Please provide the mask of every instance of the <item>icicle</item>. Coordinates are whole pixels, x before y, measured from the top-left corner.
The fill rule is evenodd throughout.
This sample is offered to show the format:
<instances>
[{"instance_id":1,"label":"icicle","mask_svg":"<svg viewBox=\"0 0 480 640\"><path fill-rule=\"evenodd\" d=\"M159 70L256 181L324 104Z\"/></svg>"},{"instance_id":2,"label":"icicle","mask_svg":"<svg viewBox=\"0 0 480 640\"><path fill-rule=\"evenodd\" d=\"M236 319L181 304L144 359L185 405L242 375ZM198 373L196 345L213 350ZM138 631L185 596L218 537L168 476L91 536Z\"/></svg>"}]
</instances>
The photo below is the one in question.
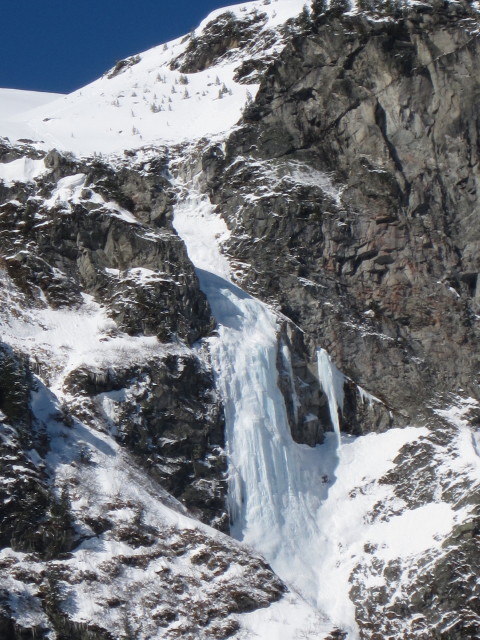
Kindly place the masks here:
<instances>
[{"instance_id":1,"label":"icicle","mask_svg":"<svg viewBox=\"0 0 480 640\"><path fill-rule=\"evenodd\" d=\"M281 348L281 354L284 366L288 374L289 380L292 403L293 407L294 417L295 422L299 421L298 420L298 411L300 404L296 390L293 370L290 350L287 344L282 343Z\"/></svg>"},{"instance_id":2,"label":"icicle","mask_svg":"<svg viewBox=\"0 0 480 640\"><path fill-rule=\"evenodd\" d=\"M332 424L337 437L339 448L341 443L339 411L343 411L344 393L343 389L345 378L332 361L326 350L319 348L317 352L318 373L320 382L327 397Z\"/></svg>"},{"instance_id":3,"label":"icicle","mask_svg":"<svg viewBox=\"0 0 480 640\"><path fill-rule=\"evenodd\" d=\"M384 404L380 399L376 397L369 393L359 385L356 385L357 389L362 401L362 404L365 404L366 401L370 407L374 405L374 403Z\"/></svg>"}]
</instances>

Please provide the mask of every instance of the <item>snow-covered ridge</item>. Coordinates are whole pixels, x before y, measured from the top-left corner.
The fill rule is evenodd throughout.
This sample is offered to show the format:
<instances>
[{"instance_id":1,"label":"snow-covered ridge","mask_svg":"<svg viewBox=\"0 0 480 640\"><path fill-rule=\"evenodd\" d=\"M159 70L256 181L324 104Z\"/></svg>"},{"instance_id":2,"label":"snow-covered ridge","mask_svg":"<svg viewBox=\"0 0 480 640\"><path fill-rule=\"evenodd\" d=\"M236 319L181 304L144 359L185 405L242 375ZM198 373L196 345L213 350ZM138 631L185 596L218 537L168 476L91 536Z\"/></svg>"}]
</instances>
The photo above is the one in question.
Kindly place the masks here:
<instances>
[{"instance_id":1,"label":"snow-covered ridge","mask_svg":"<svg viewBox=\"0 0 480 640\"><path fill-rule=\"evenodd\" d=\"M264 14L260 27L261 32L276 32L277 36L268 46L268 51L255 49L253 41L250 58L259 58L283 46L280 31L286 20L299 14L304 6L304 0L268 0L240 4L214 11L205 19L194 33L149 50L131 58L115 70L79 90L52 102L54 96L44 95L46 105L32 108L43 101L43 94L26 101L31 110L9 118L8 122L0 122L0 135L14 139L25 137L40 141L45 149L54 147L82 154L118 151L128 148L137 148L149 143L174 143L213 135L229 130L239 119L246 103L256 92L259 85L244 85L234 80L236 69L245 56L228 55L202 71L186 74L171 68L173 61L183 54L193 38L200 38L207 25L226 12L240 21L253 14ZM260 33L255 40L261 41Z\"/></svg>"},{"instance_id":2,"label":"snow-covered ridge","mask_svg":"<svg viewBox=\"0 0 480 640\"><path fill-rule=\"evenodd\" d=\"M62 94L12 89L0 88L0 120L7 120L40 106L45 105L63 97Z\"/></svg>"}]
</instances>

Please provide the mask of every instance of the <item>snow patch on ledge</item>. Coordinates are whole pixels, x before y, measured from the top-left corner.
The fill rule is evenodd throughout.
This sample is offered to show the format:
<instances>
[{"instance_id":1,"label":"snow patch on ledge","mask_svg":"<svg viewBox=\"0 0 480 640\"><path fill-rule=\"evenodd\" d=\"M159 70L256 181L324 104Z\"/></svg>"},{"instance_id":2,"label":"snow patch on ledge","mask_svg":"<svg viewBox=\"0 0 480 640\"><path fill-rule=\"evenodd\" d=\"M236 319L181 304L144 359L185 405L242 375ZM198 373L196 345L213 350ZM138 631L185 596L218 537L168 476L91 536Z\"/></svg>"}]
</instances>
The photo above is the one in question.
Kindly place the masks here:
<instances>
[{"instance_id":1,"label":"snow patch on ledge","mask_svg":"<svg viewBox=\"0 0 480 640\"><path fill-rule=\"evenodd\" d=\"M32 181L47 171L43 159L35 160L27 157L23 157L16 160L2 164L0 162L0 181L4 182L5 186L10 186L15 182L20 182L27 183Z\"/></svg>"}]
</instances>

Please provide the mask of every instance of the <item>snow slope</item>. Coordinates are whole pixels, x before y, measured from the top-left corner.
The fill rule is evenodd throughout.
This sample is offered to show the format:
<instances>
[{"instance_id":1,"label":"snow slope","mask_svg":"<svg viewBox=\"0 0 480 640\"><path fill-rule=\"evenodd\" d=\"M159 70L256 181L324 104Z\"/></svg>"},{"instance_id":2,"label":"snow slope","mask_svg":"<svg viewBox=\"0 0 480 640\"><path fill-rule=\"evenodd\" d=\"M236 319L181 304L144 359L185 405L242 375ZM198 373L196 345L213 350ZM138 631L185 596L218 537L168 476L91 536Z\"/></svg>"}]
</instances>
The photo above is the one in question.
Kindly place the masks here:
<instances>
[{"instance_id":1,"label":"snow slope","mask_svg":"<svg viewBox=\"0 0 480 640\"><path fill-rule=\"evenodd\" d=\"M190 40L188 36L154 48L129 59L132 63L115 75L111 72L79 90L55 100L54 94L45 94L45 105L40 97L25 100L25 106L31 110L14 116L11 112L7 123L0 116L0 135L13 138L26 137L44 141L44 148L55 147L80 154L105 153L140 147L148 143L174 143L214 135L228 130L238 121L249 96L255 95L259 85L245 85L234 81L234 72L245 55L236 55L234 50L226 59L221 59L211 67L196 73L184 74L170 68L172 61L185 52ZM241 20L255 13L266 14L260 34L272 31L277 35L276 43L267 50L255 50L255 42L251 43L251 59L265 56L282 46L280 29L287 19L298 14L303 8L304 0L274 0L270 3L254 2L241 4L215 11L206 18L195 32L195 37L200 37L207 24L228 11Z\"/></svg>"},{"instance_id":2,"label":"snow slope","mask_svg":"<svg viewBox=\"0 0 480 640\"><path fill-rule=\"evenodd\" d=\"M20 138L35 139L39 136L29 126L26 121L29 118L22 115L36 108L43 107L48 104L61 98L61 94L21 90L0 88L0 135L8 138L13 141Z\"/></svg>"},{"instance_id":3,"label":"snow slope","mask_svg":"<svg viewBox=\"0 0 480 640\"><path fill-rule=\"evenodd\" d=\"M52 102L62 97L62 94L21 90L0 88L0 120L7 120L17 116L25 112Z\"/></svg>"}]
</instances>

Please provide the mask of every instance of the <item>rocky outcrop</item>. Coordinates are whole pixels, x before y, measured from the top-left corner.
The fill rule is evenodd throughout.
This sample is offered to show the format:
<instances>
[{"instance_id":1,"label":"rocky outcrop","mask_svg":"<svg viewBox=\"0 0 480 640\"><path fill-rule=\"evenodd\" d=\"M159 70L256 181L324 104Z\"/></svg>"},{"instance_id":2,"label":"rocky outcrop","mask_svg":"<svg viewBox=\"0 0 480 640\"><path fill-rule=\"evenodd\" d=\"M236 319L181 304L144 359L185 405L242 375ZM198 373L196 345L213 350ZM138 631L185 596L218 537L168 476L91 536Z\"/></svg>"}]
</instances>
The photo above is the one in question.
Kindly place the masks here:
<instances>
[{"instance_id":1,"label":"rocky outcrop","mask_svg":"<svg viewBox=\"0 0 480 640\"><path fill-rule=\"evenodd\" d=\"M8 346L2 343L0 349L0 493L1 509L0 548L10 547L18 552L35 552L45 559L56 558L60 553L71 550L74 535L72 523L64 496L56 495L49 482L47 470L44 464L38 464L33 453L36 447L41 449L41 434L34 429L34 418L30 405L30 396L35 387L35 382L25 357L16 353Z\"/></svg>"},{"instance_id":2,"label":"rocky outcrop","mask_svg":"<svg viewBox=\"0 0 480 640\"><path fill-rule=\"evenodd\" d=\"M119 327L130 334L158 335L162 340L182 339L190 344L210 331L213 325L206 301L198 286L198 281L181 242L173 230L169 218L173 196L166 180L161 173L161 159L149 167L150 176L127 169L117 172L98 161L84 165L52 152L44 159L49 172L35 183L16 183L5 190L1 214L3 261L10 275L21 290L28 293L33 302L41 292L54 307L80 302L82 290L108 306L110 314L118 323Z\"/></svg>"},{"instance_id":3,"label":"rocky outcrop","mask_svg":"<svg viewBox=\"0 0 480 640\"><path fill-rule=\"evenodd\" d=\"M225 506L226 484L226 462L224 450L223 414L215 391L212 374L208 366L192 353L185 350L165 354L128 367L89 368L81 367L70 372L64 382L64 388L71 398L70 411L98 428L100 424L134 455L140 465L166 489L186 506L193 515L224 531L228 531L228 519Z\"/></svg>"},{"instance_id":4,"label":"rocky outcrop","mask_svg":"<svg viewBox=\"0 0 480 640\"><path fill-rule=\"evenodd\" d=\"M258 35L266 21L266 15L255 11L246 15L244 19L238 19L234 13L227 11L208 23L199 37L194 33L190 35L185 52L171 63L172 69L177 69L184 73L192 73L203 71L216 63L220 58L224 58L233 50L241 49L243 54L245 49Z\"/></svg>"},{"instance_id":5,"label":"rocky outcrop","mask_svg":"<svg viewBox=\"0 0 480 640\"><path fill-rule=\"evenodd\" d=\"M65 401L66 411L113 435L142 460L147 469L198 516L225 529L226 521L222 414L206 355L190 351L187 346L210 332L214 322L183 244L170 224L174 192L166 176L166 158L157 152L137 163L134 155L116 169L98 158L80 161L54 150L44 157L45 170L36 180L4 183L0 207L1 261L7 275L2 296L6 306L17 296L20 313L45 309L81 309L87 294L103 306L113 321L103 340L108 340L124 333L133 337L155 336L159 342L172 345L165 350L153 349L141 364L120 363L115 349L104 369L98 362L64 370L60 384L69 398ZM27 410L29 392L14 381L2 401L4 413L18 426L22 418L14 412ZM51 381L59 375L58 365L40 351L29 352L36 373ZM112 391L124 396L114 426L104 407ZM17 375L6 361L3 376Z\"/></svg>"},{"instance_id":6,"label":"rocky outcrop","mask_svg":"<svg viewBox=\"0 0 480 640\"><path fill-rule=\"evenodd\" d=\"M448 421L437 415L430 423L431 434L422 438L416 447L406 445L395 460L395 468L379 481L394 490L395 500L414 509L423 509L428 505L451 503L457 511L463 509L470 512L463 523L453 528L440 547L418 557L401 562L397 559L385 560L379 557L379 548L368 548L371 562L357 566L352 575L351 598L356 603L358 620L364 638L394 637L459 640L476 637L480 629L480 607L478 590L475 577L478 573L478 555L474 549L478 546L480 503L478 479L470 476L468 468L459 463L459 445L458 430ZM384 522L393 517L384 504L378 504L371 515L373 521ZM462 412L465 417L475 420L476 408ZM375 587L367 588L369 581L377 582Z\"/></svg>"},{"instance_id":7,"label":"rocky outcrop","mask_svg":"<svg viewBox=\"0 0 480 640\"><path fill-rule=\"evenodd\" d=\"M139 55L135 55L117 62L112 70L108 73L107 78L111 79L124 72L131 67L138 63L141 59Z\"/></svg>"}]
</instances>

